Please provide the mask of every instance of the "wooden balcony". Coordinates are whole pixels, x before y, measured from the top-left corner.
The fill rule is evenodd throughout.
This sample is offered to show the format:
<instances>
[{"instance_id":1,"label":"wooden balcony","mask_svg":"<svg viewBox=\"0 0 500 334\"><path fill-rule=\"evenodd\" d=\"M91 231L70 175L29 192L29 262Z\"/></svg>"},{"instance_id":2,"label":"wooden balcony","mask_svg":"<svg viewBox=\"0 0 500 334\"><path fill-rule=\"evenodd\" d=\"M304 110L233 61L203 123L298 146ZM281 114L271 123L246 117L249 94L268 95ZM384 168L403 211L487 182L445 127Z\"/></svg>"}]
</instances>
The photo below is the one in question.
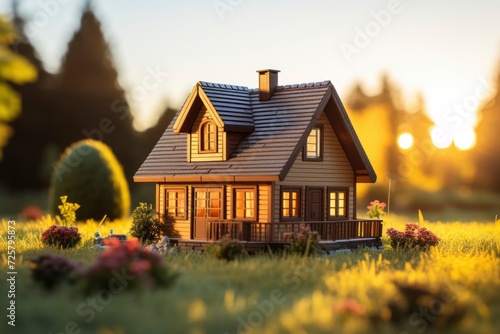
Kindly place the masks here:
<instances>
[{"instance_id":1,"label":"wooden balcony","mask_svg":"<svg viewBox=\"0 0 500 334\"><path fill-rule=\"evenodd\" d=\"M218 240L225 237L251 242L286 242L285 235L291 232L299 232L302 225L309 227L311 231L317 231L321 237L321 240L331 241L370 238L379 238L382 236L383 224L382 220L372 219L359 219L355 220L326 221L316 222L289 222L267 223L261 223L221 220L211 221L208 231L208 240Z\"/></svg>"}]
</instances>

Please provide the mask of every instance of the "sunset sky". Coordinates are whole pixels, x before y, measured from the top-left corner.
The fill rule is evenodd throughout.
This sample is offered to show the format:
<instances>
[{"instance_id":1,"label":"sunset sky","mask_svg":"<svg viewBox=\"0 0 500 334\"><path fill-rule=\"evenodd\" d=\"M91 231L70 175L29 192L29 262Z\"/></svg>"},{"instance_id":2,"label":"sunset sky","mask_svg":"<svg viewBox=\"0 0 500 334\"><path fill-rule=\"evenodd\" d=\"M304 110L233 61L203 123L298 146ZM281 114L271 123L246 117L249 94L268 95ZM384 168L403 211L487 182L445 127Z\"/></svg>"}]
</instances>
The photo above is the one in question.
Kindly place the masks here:
<instances>
[{"instance_id":1,"label":"sunset sky","mask_svg":"<svg viewBox=\"0 0 500 334\"><path fill-rule=\"evenodd\" d=\"M257 85L257 69L272 68L281 70L279 84L331 80L343 98L358 80L364 83L369 93L378 91L381 74L385 72L402 88L408 102L419 92L424 95L429 113L441 127L451 126L453 116L462 118L464 128L459 129L461 133L474 126L477 103L493 93L495 79L500 68L500 0L461 1L401 0L361 1L319 0L315 1L295 0L196 0L180 1L151 0L135 1L104 0L92 2L95 13L102 22L105 34L110 43L120 75L120 83L129 92L139 128L147 127L158 110L166 102L178 108L194 84L199 80L242 85L253 87ZM20 13L28 20L29 35L49 71L56 72L68 41L77 27L85 0L20 0ZM151 71L157 73L158 85L145 96L134 96L134 91ZM0 3L0 12L11 15L11 2L5 0ZM461 105L462 111L453 111L456 105Z\"/></svg>"}]
</instances>

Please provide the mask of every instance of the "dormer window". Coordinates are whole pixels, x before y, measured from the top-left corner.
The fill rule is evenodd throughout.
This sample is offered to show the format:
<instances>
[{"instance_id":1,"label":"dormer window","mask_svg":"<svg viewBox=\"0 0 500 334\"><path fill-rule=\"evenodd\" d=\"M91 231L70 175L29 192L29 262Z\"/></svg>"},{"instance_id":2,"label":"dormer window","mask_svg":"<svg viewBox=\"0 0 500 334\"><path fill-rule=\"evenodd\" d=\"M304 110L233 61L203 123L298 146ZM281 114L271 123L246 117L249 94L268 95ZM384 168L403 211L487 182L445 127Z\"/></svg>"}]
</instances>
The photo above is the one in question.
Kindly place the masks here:
<instances>
[{"instance_id":1,"label":"dormer window","mask_svg":"<svg viewBox=\"0 0 500 334\"><path fill-rule=\"evenodd\" d=\"M308 136L306 144L303 150L303 160L319 161L323 160L323 125L318 125L313 128Z\"/></svg>"},{"instance_id":2,"label":"dormer window","mask_svg":"<svg viewBox=\"0 0 500 334\"><path fill-rule=\"evenodd\" d=\"M201 153L210 153L217 152L217 128L213 121L206 121L200 125L199 136L199 147Z\"/></svg>"}]
</instances>

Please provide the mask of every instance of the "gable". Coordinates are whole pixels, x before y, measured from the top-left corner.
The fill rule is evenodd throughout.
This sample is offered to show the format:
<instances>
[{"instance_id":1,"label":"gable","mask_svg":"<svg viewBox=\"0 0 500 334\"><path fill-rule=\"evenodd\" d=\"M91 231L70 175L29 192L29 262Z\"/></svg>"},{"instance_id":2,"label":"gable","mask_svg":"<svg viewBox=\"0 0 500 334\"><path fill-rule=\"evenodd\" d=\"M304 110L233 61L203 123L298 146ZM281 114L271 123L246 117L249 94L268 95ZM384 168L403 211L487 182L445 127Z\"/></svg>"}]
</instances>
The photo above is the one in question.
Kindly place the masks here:
<instances>
[{"instance_id":1,"label":"gable","mask_svg":"<svg viewBox=\"0 0 500 334\"><path fill-rule=\"evenodd\" d=\"M201 90L199 85L196 85L191 92L180 111L173 128L174 133L190 133L193 127L193 124L197 118L200 111L203 108L208 111L213 118L215 122L218 127L223 127L223 123L221 118L219 116L214 107L204 92Z\"/></svg>"},{"instance_id":2,"label":"gable","mask_svg":"<svg viewBox=\"0 0 500 334\"><path fill-rule=\"evenodd\" d=\"M353 186L354 180L354 172L345 152L326 114L322 112L315 125L321 125L324 132L322 145L324 146L322 161L310 161L304 160L302 154L298 154L294 160L290 169L283 181L279 183L283 185L306 184L309 186L325 186L348 187Z\"/></svg>"},{"instance_id":3,"label":"gable","mask_svg":"<svg viewBox=\"0 0 500 334\"><path fill-rule=\"evenodd\" d=\"M350 121L346 111L334 87L332 85L332 95L325 107L325 112L333 127L338 138L355 173L357 183L372 183L376 182L377 176L368 158Z\"/></svg>"},{"instance_id":4,"label":"gable","mask_svg":"<svg viewBox=\"0 0 500 334\"><path fill-rule=\"evenodd\" d=\"M313 119L309 124L307 128L304 132L288 163L284 168L280 176L280 180L284 180L296 158L300 153L307 140L309 134L320 116L324 112L328 119L334 131L355 175L355 181L361 183L374 183L377 177L361 144L356 134L343 105L334 87L330 84L328 92L324 96L316 111L313 115Z\"/></svg>"},{"instance_id":5,"label":"gable","mask_svg":"<svg viewBox=\"0 0 500 334\"><path fill-rule=\"evenodd\" d=\"M198 114L202 107L205 107L211 114L217 126L225 132L241 132L245 133L252 132L255 127L253 121L253 117L248 88L239 86L222 85L202 82L198 82L186 100L173 127L174 133L189 133Z\"/></svg>"},{"instance_id":6,"label":"gable","mask_svg":"<svg viewBox=\"0 0 500 334\"><path fill-rule=\"evenodd\" d=\"M224 143L224 133L223 128L217 125L217 121L212 112L203 106L200 110L187 136L188 145L187 149L188 161L192 162L215 161L220 161L224 160L224 154L225 150ZM213 122L216 129L215 138L216 136L216 144L215 151L207 153L201 151L201 147L198 146L201 144L200 135L201 125L208 122Z\"/></svg>"}]
</instances>

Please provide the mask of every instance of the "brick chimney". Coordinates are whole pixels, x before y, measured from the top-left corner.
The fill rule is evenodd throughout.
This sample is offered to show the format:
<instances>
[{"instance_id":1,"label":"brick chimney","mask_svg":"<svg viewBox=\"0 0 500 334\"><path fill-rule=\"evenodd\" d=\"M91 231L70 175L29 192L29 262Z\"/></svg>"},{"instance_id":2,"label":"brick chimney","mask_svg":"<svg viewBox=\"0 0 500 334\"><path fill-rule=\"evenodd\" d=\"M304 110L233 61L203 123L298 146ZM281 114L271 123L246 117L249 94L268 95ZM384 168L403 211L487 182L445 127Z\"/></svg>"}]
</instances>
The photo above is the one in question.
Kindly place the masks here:
<instances>
[{"instance_id":1,"label":"brick chimney","mask_svg":"<svg viewBox=\"0 0 500 334\"><path fill-rule=\"evenodd\" d=\"M264 70L258 70L259 76L259 101L266 101L270 100L275 90L278 85L278 74L279 70L266 69Z\"/></svg>"}]
</instances>

